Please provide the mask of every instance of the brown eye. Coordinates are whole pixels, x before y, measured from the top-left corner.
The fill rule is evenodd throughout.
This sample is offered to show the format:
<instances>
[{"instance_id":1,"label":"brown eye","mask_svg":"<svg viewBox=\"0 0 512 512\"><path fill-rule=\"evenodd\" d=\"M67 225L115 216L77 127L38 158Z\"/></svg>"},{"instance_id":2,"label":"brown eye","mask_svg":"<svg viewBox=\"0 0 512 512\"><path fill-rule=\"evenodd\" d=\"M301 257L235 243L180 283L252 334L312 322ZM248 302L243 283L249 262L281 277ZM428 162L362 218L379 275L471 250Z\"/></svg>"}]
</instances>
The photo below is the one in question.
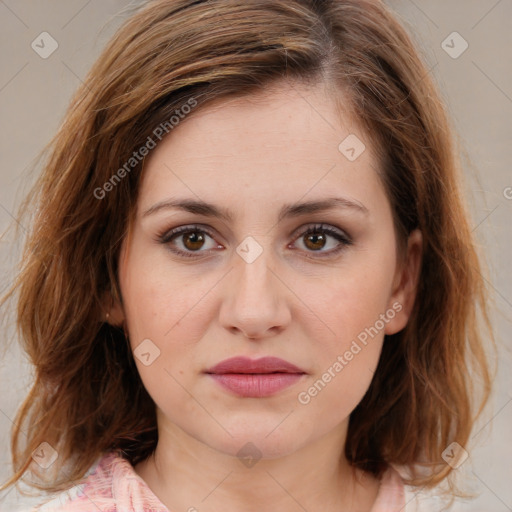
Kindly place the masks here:
<instances>
[{"instance_id":1,"label":"brown eye","mask_svg":"<svg viewBox=\"0 0 512 512\"><path fill-rule=\"evenodd\" d=\"M194 225L182 226L160 234L157 237L157 241L166 246L172 252L180 256L193 257L202 257L208 255L213 250L224 248L214 240L214 235L204 228Z\"/></svg>"},{"instance_id":2,"label":"brown eye","mask_svg":"<svg viewBox=\"0 0 512 512\"><path fill-rule=\"evenodd\" d=\"M325 246L326 242L326 238L325 234L309 233L311 234L304 235L306 240L305 245L309 248L313 250L317 250L321 249Z\"/></svg>"},{"instance_id":3,"label":"brown eye","mask_svg":"<svg viewBox=\"0 0 512 512\"><path fill-rule=\"evenodd\" d=\"M182 235L183 239L183 245L188 249L192 251L200 249L203 245L205 241L205 237L201 232L195 231L191 231Z\"/></svg>"},{"instance_id":4,"label":"brown eye","mask_svg":"<svg viewBox=\"0 0 512 512\"><path fill-rule=\"evenodd\" d=\"M324 257L333 256L348 246L352 245L353 242L345 232L330 226L319 225L315 225L302 232L296 240L296 241L306 253L317 252L319 257Z\"/></svg>"}]
</instances>

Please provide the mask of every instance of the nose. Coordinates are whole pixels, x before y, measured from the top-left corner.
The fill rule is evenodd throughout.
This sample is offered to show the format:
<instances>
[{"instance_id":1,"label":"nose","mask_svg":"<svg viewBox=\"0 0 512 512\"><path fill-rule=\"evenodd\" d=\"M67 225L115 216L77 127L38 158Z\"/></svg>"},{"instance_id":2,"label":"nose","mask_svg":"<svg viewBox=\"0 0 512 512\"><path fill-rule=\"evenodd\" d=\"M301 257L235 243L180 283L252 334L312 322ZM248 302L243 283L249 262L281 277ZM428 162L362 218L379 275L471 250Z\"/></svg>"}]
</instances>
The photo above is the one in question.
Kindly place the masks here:
<instances>
[{"instance_id":1,"label":"nose","mask_svg":"<svg viewBox=\"0 0 512 512\"><path fill-rule=\"evenodd\" d=\"M279 276L277 272L269 267L271 250L267 248L250 264L237 254L233 254L234 268L229 274L229 278L224 284L224 299L220 308L219 319L222 326L234 334L242 333L247 339L258 340L274 336L283 331L290 322L291 316L289 305L286 298L293 294L287 288L283 278Z\"/></svg>"}]
</instances>

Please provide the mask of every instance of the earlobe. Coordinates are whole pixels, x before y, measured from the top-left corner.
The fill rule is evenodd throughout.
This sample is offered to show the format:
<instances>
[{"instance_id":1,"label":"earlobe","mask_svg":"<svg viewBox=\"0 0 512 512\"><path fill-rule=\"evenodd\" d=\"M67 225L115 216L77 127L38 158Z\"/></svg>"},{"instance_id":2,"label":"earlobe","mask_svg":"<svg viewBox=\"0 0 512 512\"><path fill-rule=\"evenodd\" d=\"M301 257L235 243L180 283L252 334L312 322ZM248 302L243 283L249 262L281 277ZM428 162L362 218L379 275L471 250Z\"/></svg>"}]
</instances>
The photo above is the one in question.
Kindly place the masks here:
<instances>
[{"instance_id":1,"label":"earlobe","mask_svg":"<svg viewBox=\"0 0 512 512\"><path fill-rule=\"evenodd\" d=\"M408 321L413 308L416 297L421 269L421 265L423 249L423 238L420 229L415 229L409 236L407 246L406 256L402 265L397 266L392 294L389 301L389 308L395 304L394 308L397 313L386 325L385 334L394 334L404 328ZM400 309L396 307L397 303L401 305Z\"/></svg>"},{"instance_id":2,"label":"earlobe","mask_svg":"<svg viewBox=\"0 0 512 512\"><path fill-rule=\"evenodd\" d=\"M113 299L110 293L107 292L104 297L103 304L103 313L104 311L103 321L107 322L113 326L120 327L124 324L125 317L123 309L119 301Z\"/></svg>"}]
</instances>

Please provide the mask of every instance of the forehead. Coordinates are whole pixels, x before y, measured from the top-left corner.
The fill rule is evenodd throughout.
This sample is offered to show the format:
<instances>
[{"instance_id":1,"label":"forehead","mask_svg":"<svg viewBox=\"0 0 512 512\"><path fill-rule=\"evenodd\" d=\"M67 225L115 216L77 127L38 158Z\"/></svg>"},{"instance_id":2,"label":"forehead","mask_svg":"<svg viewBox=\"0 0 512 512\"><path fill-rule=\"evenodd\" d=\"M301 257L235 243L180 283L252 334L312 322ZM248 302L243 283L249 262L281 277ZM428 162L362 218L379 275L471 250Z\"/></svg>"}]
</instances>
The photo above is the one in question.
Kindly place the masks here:
<instances>
[{"instance_id":1,"label":"forehead","mask_svg":"<svg viewBox=\"0 0 512 512\"><path fill-rule=\"evenodd\" d=\"M349 102L344 102L341 93L337 98L322 83L315 86L285 83L277 87L242 97L223 99L202 107L185 118L156 147L145 161L142 184L139 192L141 210L168 196L185 193L207 201L233 204L252 200L261 202L264 197L270 202L295 202L304 194L324 194L337 187L346 188L357 194L359 189L372 189L367 180L374 181L377 164L373 155L372 144L351 113ZM362 153L352 161L343 153L345 139L360 145L354 148Z\"/></svg>"}]
</instances>

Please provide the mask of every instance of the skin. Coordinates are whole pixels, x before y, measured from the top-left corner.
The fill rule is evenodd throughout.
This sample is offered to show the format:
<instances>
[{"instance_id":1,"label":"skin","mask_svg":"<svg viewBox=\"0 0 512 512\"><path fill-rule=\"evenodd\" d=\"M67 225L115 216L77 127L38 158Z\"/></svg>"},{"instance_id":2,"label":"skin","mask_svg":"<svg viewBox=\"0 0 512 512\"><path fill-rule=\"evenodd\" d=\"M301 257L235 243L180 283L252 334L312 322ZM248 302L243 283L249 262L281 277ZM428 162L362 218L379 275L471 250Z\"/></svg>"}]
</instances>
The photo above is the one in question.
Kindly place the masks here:
<instances>
[{"instance_id":1,"label":"skin","mask_svg":"<svg viewBox=\"0 0 512 512\"><path fill-rule=\"evenodd\" d=\"M421 253L421 234L413 231L403 260L398 253L391 208L376 170L378 166L370 140L347 109L339 107L327 85L284 84L249 97L226 99L196 111L185 119L151 153L145 162L135 221L121 249L119 279L124 304L115 303L110 315L115 323L125 325L133 350L148 338L161 353L148 367L135 358L143 383L156 404L159 438L155 453L134 468L169 510L228 511L313 511L371 510L380 484L373 476L352 470L343 455L349 416L367 391L380 356L384 335L395 333L406 325L414 301ZM203 371L236 354L256 358L269 355L288 360L306 372L299 382L269 398L242 398L225 391ZM298 402L298 393L308 390L366 328L372 325L396 303L403 307L307 405ZM144 217L145 210L172 197L206 201L231 210L234 220L226 221L176 209L162 209ZM341 207L277 221L278 210L285 204L323 199L336 195L361 204L365 209ZM301 233L319 222L348 234L353 242L336 254L327 255L341 244L328 233L323 244ZM197 223L212 232L213 238L203 232L204 243L192 243L182 234L166 245L157 241L158 233ZM363 141L367 149L354 161L349 161L337 147L352 132ZM249 234L261 245L262 253L249 264L235 250ZM236 453L250 441L262 457L251 467L244 466ZM193 253L190 258L172 253L170 247Z\"/></svg>"}]
</instances>

